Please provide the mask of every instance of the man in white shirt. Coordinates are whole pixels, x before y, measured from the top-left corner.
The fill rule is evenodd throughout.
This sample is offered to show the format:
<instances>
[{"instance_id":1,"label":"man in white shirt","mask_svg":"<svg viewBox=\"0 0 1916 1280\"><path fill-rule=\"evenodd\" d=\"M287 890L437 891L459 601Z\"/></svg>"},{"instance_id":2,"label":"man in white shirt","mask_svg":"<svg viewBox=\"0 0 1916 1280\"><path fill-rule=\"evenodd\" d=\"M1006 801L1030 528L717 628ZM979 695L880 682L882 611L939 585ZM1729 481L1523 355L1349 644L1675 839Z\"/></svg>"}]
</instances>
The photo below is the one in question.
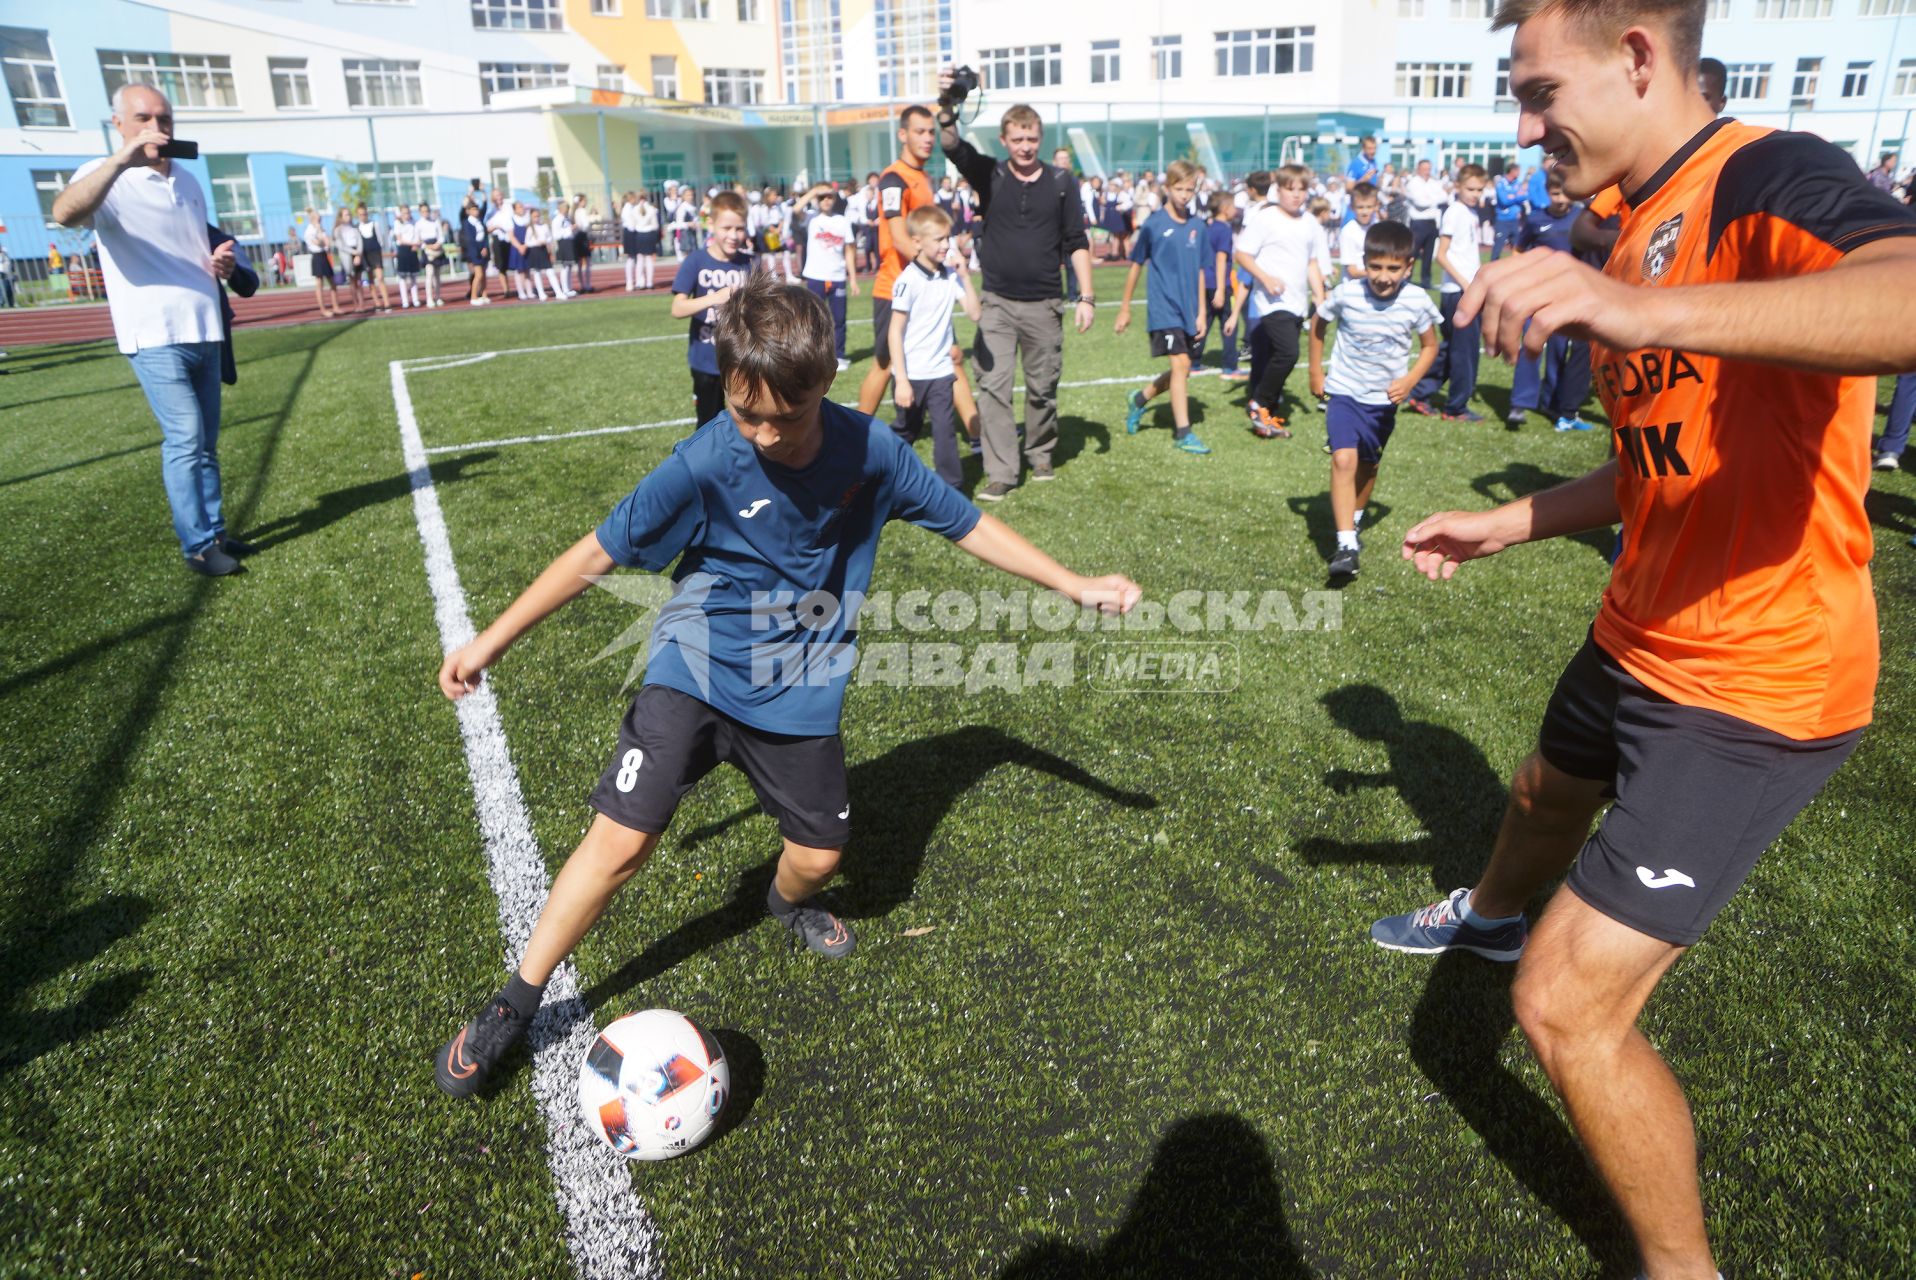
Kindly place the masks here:
<instances>
[{"instance_id":1,"label":"man in white shirt","mask_svg":"<svg viewBox=\"0 0 1916 1280\"><path fill-rule=\"evenodd\" d=\"M112 155L83 164L54 202L53 215L63 227L94 226L117 344L128 357L162 430L162 474L177 536L189 568L208 577L240 572L238 557L254 550L226 533L216 448L220 416L222 328L218 282L230 278L237 266L231 241L209 253L207 201L195 178L163 154L173 135L173 107L162 93L147 85L128 84L114 93L112 121L124 144Z\"/></svg>"},{"instance_id":2,"label":"man in white shirt","mask_svg":"<svg viewBox=\"0 0 1916 1280\"><path fill-rule=\"evenodd\" d=\"M1458 200L1444 209L1436 242L1436 257L1443 274L1440 297L1441 341L1436 361L1404 403L1416 413L1467 423L1483 422L1483 417L1467 406L1474 393L1480 354L1479 324L1474 320L1468 325L1456 325L1454 317L1463 294L1481 267L1481 221L1479 210L1488 177L1483 167L1467 163L1460 172L1457 185ZM1445 404L1438 409L1431 402L1445 382L1449 387Z\"/></svg>"},{"instance_id":3,"label":"man in white shirt","mask_svg":"<svg viewBox=\"0 0 1916 1280\"><path fill-rule=\"evenodd\" d=\"M1419 160L1413 173L1404 179L1403 192L1406 203L1406 217L1413 234L1413 254L1421 268L1421 286L1429 287L1432 267L1432 255L1438 232L1438 220L1447 196L1442 181L1433 177L1429 160Z\"/></svg>"},{"instance_id":4,"label":"man in white shirt","mask_svg":"<svg viewBox=\"0 0 1916 1280\"><path fill-rule=\"evenodd\" d=\"M1248 407L1254 433L1264 439L1289 437L1287 419L1280 411L1285 383L1299 360L1299 337L1309 303L1325 297L1325 278L1332 273L1327 241L1317 220L1304 212L1312 175L1304 165L1281 165L1270 187L1276 199L1248 212L1232 258L1252 276L1255 286L1248 304L1251 327L1251 394Z\"/></svg>"}]
</instances>

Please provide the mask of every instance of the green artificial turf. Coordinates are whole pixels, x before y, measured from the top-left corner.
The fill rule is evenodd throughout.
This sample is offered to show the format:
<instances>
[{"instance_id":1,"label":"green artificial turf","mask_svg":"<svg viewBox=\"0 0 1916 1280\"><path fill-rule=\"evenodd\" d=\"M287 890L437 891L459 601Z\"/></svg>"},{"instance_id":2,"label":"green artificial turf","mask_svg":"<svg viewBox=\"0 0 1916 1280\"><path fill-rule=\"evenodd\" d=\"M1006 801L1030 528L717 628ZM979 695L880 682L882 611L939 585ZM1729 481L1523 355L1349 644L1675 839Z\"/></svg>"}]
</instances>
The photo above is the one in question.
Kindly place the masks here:
<instances>
[{"instance_id":1,"label":"green artificial turf","mask_svg":"<svg viewBox=\"0 0 1916 1280\"><path fill-rule=\"evenodd\" d=\"M1555 677L1584 634L1607 573L1603 536L1518 549L1437 586L1411 576L1392 544L1417 516L1530 491L1600 463L1606 435L1503 430L1508 371L1486 361L1482 426L1404 417L1383 469L1363 573L1341 593L1338 629L1234 631L1229 693L1116 693L1087 682L1096 633L867 633L865 640L1078 645L1073 683L1024 689L853 685L843 723L856 825L834 900L860 933L859 954L841 965L794 953L760 908L778 836L739 774L719 772L690 794L660 852L576 954L596 1017L670 1006L726 1033L740 1123L695 1155L630 1170L674 1276L1627 1276L1630 1249L1509 1015L1507 968L1381 953L1366 926L1466 882L1480 864ZM230 526L264 548L243 578L208 583L181 569L158 478L157 428L112 344L15 351L0 367L0 742L0 1273L29 1276L565 1277L571 1270L526 1067L488 1102L454 1103L432 1085L430 1054L502 977L502 943L457 725L433 678L441 654L393 411L388 361L654 335L668 341L515 355L407 376L427 447L689 416L679 324L652 298L242 332L221 447ZM1736 1278L1905 1275L1916 1246L1916 991L1911 980L1916 480L1895 474L1873 485L1884 662L1874 728L1650 1003L1643 1025L1684 1081L1698 1117L1705 1202L1725 1273ZM1330 528L1319 414L1282 443L1246 432L1235 387L1193 382L1206 459L1172 451L1166 410L1126 437L1120 385L1063 390L1057 484L1024 487L992 511L1074 568L1130 574L1149 594L1322 591ZM682 427L435 454L432 468L464 587L481 626L667 453ZM630 655L592 661L637 615L597 590L526 639L492 676L536 835L554 871L586 825L585 799L614 745ZM877 589L975 592L1016 586L930 534L900 525L880 548ZM1114 338L1109 309L1065 350L1067 382L1155 372L1141 324ZM872 334L856 326L837 398L854 400Z\"/></svg>"}]
</instances>

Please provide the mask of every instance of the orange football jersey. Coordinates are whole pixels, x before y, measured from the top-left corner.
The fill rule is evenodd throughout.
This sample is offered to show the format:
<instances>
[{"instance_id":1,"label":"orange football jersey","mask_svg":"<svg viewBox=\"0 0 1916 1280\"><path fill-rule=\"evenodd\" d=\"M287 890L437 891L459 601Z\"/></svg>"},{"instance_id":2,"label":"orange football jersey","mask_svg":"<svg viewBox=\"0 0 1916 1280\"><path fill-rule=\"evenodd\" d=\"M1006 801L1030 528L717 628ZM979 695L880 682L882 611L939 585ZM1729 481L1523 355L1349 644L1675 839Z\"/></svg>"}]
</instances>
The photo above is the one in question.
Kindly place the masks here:
<instances>
[{"instance_id":1,"label":"orange football jersey","mask_svg":"<svg viewBox=\"0 0 1916 1280\"><path fill-rule=\"evenodd\" d=\"M1592 344L1593 374L1614 431L1624 546L1593 627L1598 644L1647 686L1681 704L1712 709L1800 741L1860 728L1870 720L1878 666L1878 635L1868 562L1874 542L1865 509L1876 379L1816 374L1673 349L1620 351ZM1818 138L1718 120L1701 131L1641 190L1627 194L1621 234L1604 270L1613 279L1648 288L1787 278L1829 269L1856 247L1889 236L1916 235L1916 213L1866 184L1848 155Z\"/></svg>"},{"instance_id":2,"label":"orange football jersey","mask_svg":"<svg viewBox=\"0 0 1916 1280\"><path fill-rule=\"evenodd\" d=\"M872 294L875 299L888 299L892 297L894 283L910 256L892 241L891 219L904 217L918 208L933 204L935 200L933 189L924 170L913 167L901 159L886 168L880 177L878 206L872 213L877 222L880 265L873 282Z\"/></svg>"}]
</instances>

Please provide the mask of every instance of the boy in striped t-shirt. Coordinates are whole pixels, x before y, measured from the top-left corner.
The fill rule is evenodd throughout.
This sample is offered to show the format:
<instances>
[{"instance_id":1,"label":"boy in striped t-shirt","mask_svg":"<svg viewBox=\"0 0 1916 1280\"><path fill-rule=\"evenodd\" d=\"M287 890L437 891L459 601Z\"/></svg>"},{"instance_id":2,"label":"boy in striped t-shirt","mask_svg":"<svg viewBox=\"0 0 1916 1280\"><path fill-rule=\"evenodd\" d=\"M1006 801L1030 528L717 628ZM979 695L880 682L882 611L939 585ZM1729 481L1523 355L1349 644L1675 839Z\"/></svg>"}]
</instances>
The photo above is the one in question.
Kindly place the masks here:
<instances>
[{"instance_id":1,"label":"boy in striped t-shirt","mask_svg":"<svg viewBox=\"0 0 1916 1280\"><path fill-rule=\"evenodd\" d=\"M1364 233L1364 278L1341 281L1317 310L1309 342L1309 374L1312 393L1322 398L1328 390L1327 429L1332 456L1331 495L1338 541L1329 565L1332 577L1353 577L1358 571L1358 521L1371 496L1382 451L1394 428L1396 408L1437 360L1439 312L1422 289L1404 289L1413 258L1413 237L1408 227L1392 221L1376 221ZM1323 357L1330 323L1339 325L1327 379ZM1412 334L1422 335L1422 346L1416 362L1407 370Z\"/></svg>"}]
</instances>

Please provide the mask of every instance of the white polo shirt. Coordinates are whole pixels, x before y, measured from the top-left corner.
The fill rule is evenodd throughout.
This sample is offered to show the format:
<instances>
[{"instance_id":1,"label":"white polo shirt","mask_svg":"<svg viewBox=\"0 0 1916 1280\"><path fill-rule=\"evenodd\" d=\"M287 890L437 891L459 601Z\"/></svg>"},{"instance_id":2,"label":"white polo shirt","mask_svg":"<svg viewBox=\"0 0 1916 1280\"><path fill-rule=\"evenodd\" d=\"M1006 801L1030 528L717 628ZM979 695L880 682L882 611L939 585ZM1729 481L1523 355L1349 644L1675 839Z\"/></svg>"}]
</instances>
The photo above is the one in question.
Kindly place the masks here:
<instances>
[{"instance_id":1,"label":"white polo shirt","mask_svg":"<svg viewBox=\"0 0 1916 1280\"><path fill-rule=\"evenodd\" d=\"M96 232L111 316L119 350L126 354L157 346L223 340L217 281L212 272L207 229L209 221L205 197L191 173L174 163L166 175L151 167L130 168L114 182L91 222ZM75 182L110 161L105 157L84 163L72 176Z\"/></svg>"},{"instance_id":2,"label":"white polo shirt","mask_svg":"<svg viewBox=\"0 0 1916 1280\"><path fill-rule=\"evenodd\" d=\"M1245 219L1244 227L1235 244L1235 250L1249 253L1262 271L1277 277L1284 287L1281 294L1270 294L1260 285L1254 286L1249 309L1253 321L1280 310L1304 317L1311 297L1307 267L1315 259L1327 285L1335 283L1326 234L1315 218L1304 212L1293 217L1272 201L1252 211Z\"/></svg>"}]
</instances>

